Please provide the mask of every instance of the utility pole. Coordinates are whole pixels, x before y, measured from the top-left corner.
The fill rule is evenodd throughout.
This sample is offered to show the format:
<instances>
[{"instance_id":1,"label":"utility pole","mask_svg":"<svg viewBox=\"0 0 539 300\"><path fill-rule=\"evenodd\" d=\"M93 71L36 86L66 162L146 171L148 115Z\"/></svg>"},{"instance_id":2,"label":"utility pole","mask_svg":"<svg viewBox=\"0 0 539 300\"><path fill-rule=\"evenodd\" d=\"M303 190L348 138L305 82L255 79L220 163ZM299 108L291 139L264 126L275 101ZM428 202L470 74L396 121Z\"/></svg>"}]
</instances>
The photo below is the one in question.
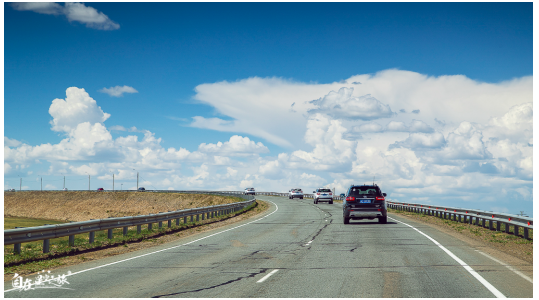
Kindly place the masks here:
<instances>
[{"instance_id":1,"label":"utility pole","mask_svg":"<svg viewBox=\"0 0 539 300\"><path fill-rule=\"evenodd\" d=\"M89 192L90 190L90 174L89 176Z\"/></svg>"},{"instance_id":2,"label":"utility pole","mask_svg":"<svg viewBox=\"0 0 539 300\"><path fill-rule=\"evenodd\" d=\"M22 189L22 176L20 179L20 192Z\"/></svg>"},{"instance_id":3,"label":"utility pole","mask_svg":"<svg viewBox=\"0 0 539 300\"><path fill-rule=\"evenodd\" d=\"M42 190L42 176L41 178L41 192Z\"/></svg>"},{"instance_id":4,"label":"utility pole","mask_svg":"<svg viewBox=\"0 0 539 300\"><path fill-rule=\"evenodd\" d=\"M63 188L64 190L65 188L65 177L64 175Z\"/></svg>"},{"instance_id":5,"label":"utility pole","mask_svg":"<svg viewBox=\"0 0 539 300\"><path fill-rule=\"evenodd\" d=\"M113 175L113 193L114 191L114 173Z\"/></svg>"},{"instance_id":6,"label":"utility pole","mask_svg":"<svg viewBox=\"0 0 539 300\"><path fill-rule=\"evenodd\" d=\"M137 172L137 190L138 192L139 184L139 172Z\"/></svg>"}]
</instances>

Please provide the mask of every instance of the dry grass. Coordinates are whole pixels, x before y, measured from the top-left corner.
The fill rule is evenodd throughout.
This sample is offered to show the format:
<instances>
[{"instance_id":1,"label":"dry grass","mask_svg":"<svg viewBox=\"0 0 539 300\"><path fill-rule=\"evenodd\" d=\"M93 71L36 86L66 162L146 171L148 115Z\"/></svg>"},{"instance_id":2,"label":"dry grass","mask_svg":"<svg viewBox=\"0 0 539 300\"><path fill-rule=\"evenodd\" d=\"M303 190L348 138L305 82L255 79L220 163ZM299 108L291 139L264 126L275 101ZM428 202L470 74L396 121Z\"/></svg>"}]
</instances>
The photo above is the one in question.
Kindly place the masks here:
<instances>
[{"instance_id":1,"label":"dry grass","mask_svg":"<svg viewBox=\"0 0 539 300\"><path fill-rule=\"evenodd\" d=\"M237 202L239 198L211 195L168 193L136 192L106 192L84 191L29 191L27 192L4 192L4 216L36 218L66 221L85 221L91 219L102 219L110 217L119 217L162 212Z\"/></svg>"}]
</instances>

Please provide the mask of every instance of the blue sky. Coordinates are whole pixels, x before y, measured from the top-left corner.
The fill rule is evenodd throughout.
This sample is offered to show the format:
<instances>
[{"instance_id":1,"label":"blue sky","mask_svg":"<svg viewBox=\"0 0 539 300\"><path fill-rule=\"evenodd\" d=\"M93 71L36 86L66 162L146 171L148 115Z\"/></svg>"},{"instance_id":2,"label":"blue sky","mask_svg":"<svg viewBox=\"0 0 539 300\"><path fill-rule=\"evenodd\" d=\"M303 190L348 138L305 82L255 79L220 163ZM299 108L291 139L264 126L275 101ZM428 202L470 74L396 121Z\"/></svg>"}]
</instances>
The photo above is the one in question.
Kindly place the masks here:
<instances>
[{"instance_id":1,"label":"blue sky","mask_svg":"<svg viewBox=\"0 0 539 300\"><path fill-rule=\"evenodd\" d=\"M91 175L91 188L113 189L111 174L115 174L115 187L136 188L136 171L142 176L141 187L161 189L240 189L253 186L258 190L285 191L297 186L309 191L320 186L335 187L339 193L351 184L368 182L373 175L392 199L410 202L433 203L499 211L532 213L533 173L532 103L533 21L532 3L89 3L4 4L4 188L18 188L23 177L23 189L39 189L41 177L45 189L62 189L64 175L69 189L88 189L87 175Z\"/></svg>"}]
</instances>

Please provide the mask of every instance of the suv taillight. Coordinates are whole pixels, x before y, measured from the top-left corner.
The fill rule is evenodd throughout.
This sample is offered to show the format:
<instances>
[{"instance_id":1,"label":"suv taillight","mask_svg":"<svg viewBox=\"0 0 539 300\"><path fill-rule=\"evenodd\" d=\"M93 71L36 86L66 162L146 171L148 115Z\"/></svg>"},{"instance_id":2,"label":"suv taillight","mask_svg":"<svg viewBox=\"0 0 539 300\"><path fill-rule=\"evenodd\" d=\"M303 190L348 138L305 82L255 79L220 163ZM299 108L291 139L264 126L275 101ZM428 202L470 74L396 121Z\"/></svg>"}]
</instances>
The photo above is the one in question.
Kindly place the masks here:
<instances>
[{"instance_id":1,"label":"suv taillight","mask_svg":"<svg viewBox=\"0 0 539 300\"><path fill-rule=\"evenodd\" d=\"M347 196L346 201L355 201L355 197L348 197Z\"/></svg>"},{"instance_id":2,"label":"suv taillight","mask_svg":"<svg viewBox=\"0 0 539 300\"><path fill-rule=\"evenodd\" d=\"M329 194L330 195L332 195L331 191Z\"/></svg>"},{"instance_id":3,"label":"suv taillight","mask_svg":"<svg viewBox=\"0 0 539 300\"><path fill-rule=\"evenodd\" d=\"M376 197L376 200L379 200L382 201L386 199L383 197Z\"/></svg>"},{"instance_id":4,"label":"suv taillight","mask_svg":"<svg viewBox=\"0 0 539 300\"><path fill-rule=\"evenodd\" d=\"M319 191L317 194L318 195L320 195Z\"/></svg>"}]
</instances>

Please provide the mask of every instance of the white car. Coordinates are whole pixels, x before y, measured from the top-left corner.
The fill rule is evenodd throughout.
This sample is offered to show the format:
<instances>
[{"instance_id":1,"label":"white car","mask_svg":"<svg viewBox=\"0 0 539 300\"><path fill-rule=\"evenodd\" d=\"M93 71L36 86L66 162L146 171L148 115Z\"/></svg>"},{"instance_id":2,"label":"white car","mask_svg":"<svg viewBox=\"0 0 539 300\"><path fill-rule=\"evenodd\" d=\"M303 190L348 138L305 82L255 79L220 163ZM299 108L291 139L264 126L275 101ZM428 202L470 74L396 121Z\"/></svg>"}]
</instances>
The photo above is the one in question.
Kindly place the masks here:
<instances>
[{"instance_id":1,"label":"white car","mask_svg":"<svg viewBox=\"0 0 539 300\"><path fill-rule=\"evenodd\" d=\"M244 191L244 195L255 195L255 189L253 188L246 188Z\"/></svg>"},{"instance_id":2,"label":"white car","mask_svg":"<svg viewBox=\"0 0 539 300\"><path fill-rule=\"evenodd\" d=\"M301 189L297 188L298 189L291 189L289 192L289 199L298 198L303 199L303 191Z\"/></svg>"},{"instance_id":3,"label":"white car","mask_svg":"<svg viewBox=\"0 0 539 300\"><path fill-rule=\"evenodd\" d=\"M316 204L320 201L328 201L329 204L333 204L333 194L331 190L326 188L320 188L315 191L313 191L314 204Z\"/></svg>"}]
</instances>

